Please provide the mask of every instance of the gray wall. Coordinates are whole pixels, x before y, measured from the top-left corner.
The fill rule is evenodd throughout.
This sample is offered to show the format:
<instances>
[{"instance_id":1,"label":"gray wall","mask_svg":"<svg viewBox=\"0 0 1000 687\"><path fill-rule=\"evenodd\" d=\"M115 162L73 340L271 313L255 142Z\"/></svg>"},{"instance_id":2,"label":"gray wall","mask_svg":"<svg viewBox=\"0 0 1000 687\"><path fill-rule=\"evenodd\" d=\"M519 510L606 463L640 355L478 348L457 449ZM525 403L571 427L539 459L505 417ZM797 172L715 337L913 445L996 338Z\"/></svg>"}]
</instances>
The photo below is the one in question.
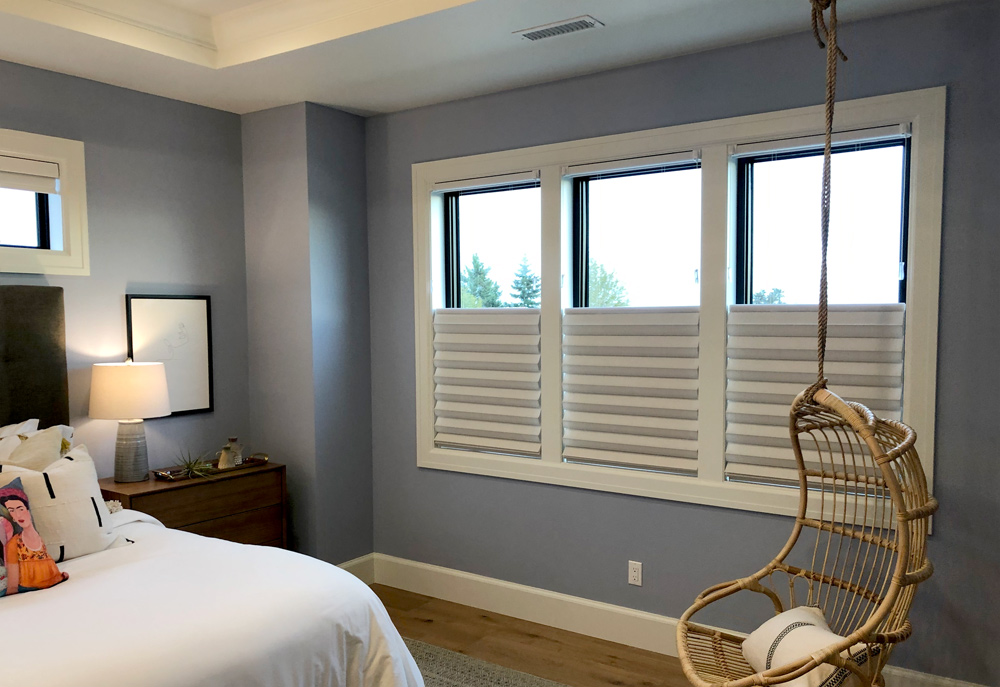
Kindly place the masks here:
<instances>
[{"instance_id":1,"label":"gray wall","mask_svg":"<svg viewBox=\"0 0 1000 687\"><path fill-rule=\"evenodd\" d=\"M367 272L363 119L313 104L300 104L243 116L243 129L250 378L250 420L264 447L287 465L292 543L295 549L337 564L372 551L372 500Z\"/></svg>"},{"instance_id":2,"label":"gray wall","mask_svg":"<svg viewBox=\"0 0 1000 687\"><path fill-rule=\"evenodd\" d=\"M316 551L315 502L315 421L311 331L308 180L306 159L305 106L300 104L247 115L242 118L244 178L247 306L249 315L249 367L250 419L260 447L286 466L289 504L289 531L292 547L305 552Z\"/></svg>"},{"instance_id":3,"label":"gray wall","mask_svg":"<svg viewBox=\"0 0 1000 687\"><path fill-rule=\"evenodd\" d=\"M823 100L824 57L810 35L802 34L370 119L367 126L375 523L376 551L677 617L707 585L749 573L776 553L791 528L790 520L729 510L417 468L415 462L412 247L410 168L411 163L816 104ZM851 59L842 69L840 98L856 98L942 85L949 85L942 271L936 491L942 503L930 549L938 573L919 591L912 616L917 634L896 653L896 662L910 668L987 684L1000 684L992 638L1000 636L1000 598L993 583L1000 566L1000 540L990 524L1000 521L1000 499L993 488L996 450L992 445L995 403L981 393L1000 384L993 348L1000 332L997 310L1000 196L996 192L996 162L1000 159L998 54L1000 13L995 2L976 2L842 26L839 40ZM644 561L644 587L629 587L626 581L626 559Z\"/></svg>"},{"instance_id":4,"label":"gray wall","mask_svg":"<svg viewBox=\"0 0 1000 687\"><path fill-rule=\"evenodd\" d=\"M101 476L112 475L116 422L88 419L91 363L123 360L126 352L125 293L204 294L211 295L214 342L215 413L149 420L145 423L152 467L174 464L180 451L219 450L228 436L248 433L245 261L244 255L242 181L239 116L38 69L0 61L0 127L84 141L86 158L91 275L65 277L0 274L0 283L49 284L65 288L71 422L77 427L77 439L88 445Z\"/></svg>"},{"instance_id":5,"label":"gray wall","mask_svg":"<svg viewBox=\"0 0 1000 687\"><path fill-rule=\"evenodd\" d=\"M322 106L306 104L313 337L313 371L315 383L316 444L318 479L324 490L318 500L318 516L326 535L319 541L319 557L341 563L373 551L370 356L365 158L365 124L363 118Z\"/></svg>"}]
</instances>

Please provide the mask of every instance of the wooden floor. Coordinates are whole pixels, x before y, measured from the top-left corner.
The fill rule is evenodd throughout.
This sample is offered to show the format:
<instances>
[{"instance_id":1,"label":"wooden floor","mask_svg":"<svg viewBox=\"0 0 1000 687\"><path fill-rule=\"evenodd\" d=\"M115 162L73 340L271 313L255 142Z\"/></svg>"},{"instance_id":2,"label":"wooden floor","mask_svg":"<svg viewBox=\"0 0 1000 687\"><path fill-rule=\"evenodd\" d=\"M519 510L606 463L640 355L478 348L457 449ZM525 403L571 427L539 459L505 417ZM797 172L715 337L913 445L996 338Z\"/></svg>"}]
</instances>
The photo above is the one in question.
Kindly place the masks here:
<instances>
[{"instance_id":1,"label":"wooden floor","mask_svg":"<svg viewBox=\"0 0 1000 687\"><path fill-rule=\"evenodd\" d=\"M401 635L574 687L689 687L675 658L550 627L381 585L376 584L371 587L383 602Z\"/></svg>"}]
</instances>

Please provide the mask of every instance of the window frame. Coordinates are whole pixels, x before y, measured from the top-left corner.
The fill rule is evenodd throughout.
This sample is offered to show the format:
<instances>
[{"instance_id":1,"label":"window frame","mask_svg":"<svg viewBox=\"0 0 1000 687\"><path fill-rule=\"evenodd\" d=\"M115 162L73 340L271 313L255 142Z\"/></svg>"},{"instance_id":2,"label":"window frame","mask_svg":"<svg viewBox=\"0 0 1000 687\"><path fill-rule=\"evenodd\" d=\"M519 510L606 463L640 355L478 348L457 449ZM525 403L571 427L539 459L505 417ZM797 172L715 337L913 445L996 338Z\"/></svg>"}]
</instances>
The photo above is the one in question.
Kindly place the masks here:
<instances>
[{"instance_id":1,"label":"window frame","mask_svg":"<svg viewBox=\"0 0 1000 687\"><path fill-rule=\"evenodd\" d=\"M752 165L758 162L775 161L821 156L823 152L821 143L818 148L813 146L794 149L745 155L736 159L736 203L735 220L736 224L735 263L735 304L750 304L753 291L753 265L752 210L753 188ZM898 260L902 265L902 276L899 281L898 303L905 303L907 274L906 265L908 233L908 217L910 182L910 136L901 134L896 137L880 138L868 141L836 143L832 147L833 154L893 147L903 147L903 163L901 191L901 201L900 254Z\"/></svg>"},{"instance_id":2,"label":"window frame","mask_svg":"<svg viewBox=\"0 0 1000 687\"><path fill-rule=\"evenodd\" d=\"M416 459L418 467L498 477L760 512L795 515L798 501L797 491L780 487L725 481L726 320L729 305L735 303L736 159L738 146L765 143L779 150L785 141L820 136L823 130L823 106L815 106L422 163L412 165L416 427ZM617 160L638 168L654 156L669 156L696 149L702 165L702 243L699 366L699 464L697 477L562 462L561 318L563 309L571 305L573 175L581 167ZM442 307L441 193L458 179L474 180L528 174L540 177L542 222L541 373L542 450L539 460L435 448L432 309ZM938 311L946 88L939 87L838 103L836 125L839 137L864 139L866 130L907 127L911 136L909 223L906 335L904 347L904 420L919 430L921 457L929 482L933 482Z\"/></svg>"},{"instance_id":3,"label":"window frame","mask_svg":"<svg viewBox=\"0 0 1000 687\"><path fill-rule=\"evenodd\" d=\"M42 243L49 245L29 247L0 245L0 274L11 273L86 276L90 275L89 250L89 235L87 213L85 159L83 142L0 128L0 155L19 158L33 163L37 162L58 165L57 182L61 208L62 250L52 250L51 245L52 219L49 214L49 196L36 191L36 210L38 212L40 231L43 213L46 225Z\"/></svg>"}]
</instances>

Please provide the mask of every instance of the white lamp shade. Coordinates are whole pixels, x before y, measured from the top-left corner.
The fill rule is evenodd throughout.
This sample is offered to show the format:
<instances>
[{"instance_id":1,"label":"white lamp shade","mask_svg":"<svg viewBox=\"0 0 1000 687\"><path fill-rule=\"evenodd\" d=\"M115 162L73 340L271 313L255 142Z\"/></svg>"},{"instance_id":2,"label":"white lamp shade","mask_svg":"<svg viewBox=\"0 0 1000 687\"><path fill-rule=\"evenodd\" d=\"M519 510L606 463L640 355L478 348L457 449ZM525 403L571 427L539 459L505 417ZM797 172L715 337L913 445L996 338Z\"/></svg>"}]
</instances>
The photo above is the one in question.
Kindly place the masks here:
<instances>
[{"instance_id":1,"label":"white lamp shade","mask_svg":"<svg viewBox=\"0 0 1000 687\"><path fill-rule=\"evenodd\" d=\"M89 415L93 418L122 420L161 417L171 413L165 369L163 362L145 363L127 362L123 363L99 363L93 365Z\"/></svg>"}]
</instances>

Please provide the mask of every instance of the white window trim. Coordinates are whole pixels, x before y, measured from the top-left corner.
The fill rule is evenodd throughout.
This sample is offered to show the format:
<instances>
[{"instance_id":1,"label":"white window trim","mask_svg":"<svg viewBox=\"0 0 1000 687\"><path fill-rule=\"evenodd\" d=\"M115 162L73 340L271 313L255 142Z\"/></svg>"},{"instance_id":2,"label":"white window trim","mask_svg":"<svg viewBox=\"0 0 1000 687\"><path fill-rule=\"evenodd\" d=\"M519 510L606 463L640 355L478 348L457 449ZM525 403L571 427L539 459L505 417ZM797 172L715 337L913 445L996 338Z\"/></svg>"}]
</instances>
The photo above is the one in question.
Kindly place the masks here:
<instances>
[{"instance_id":1,"label":"white window trim","mask_svg":"<svg viewBox=\"0 0 1000 687\"><path fill-rule=\"evenodd\" d=\"M824 126L822 106L796 109L417 164L412 165L416 387L416 442L418 467L485 475L753 511L795 515L799 496L794 489L725 481L726 314L735 292L729 247L735 245L735 195L733 146L818 135ZM565 175L567 167L655 155L670 155L700 149L703 184L699 414L699 475L692 477L562 462L561 353L561 312L570 303L562 282L569 269L571 185ZM540 169L542 204L541 326L542 336L542 458L530 459L434 447L434 405L432 308L442 300L433 290L442 264L431 252L441 228L433 213L435 184L449 180L497 176ZM908 269L904 355L904 421L918 430L918 448L929 482L933 485L938 312L946 89L942 87L837 103L837 131L908 125L911 134Z\"/></svg>"},{"instance_id":2,"label":"white window trim","mask_svg":"<svg viewBox=\"0 0 1000 687\"><path fill-rule=\"evenodd\" d=\"M58 188L62 209L63 250L41 250L33 248L0 247L0 273L15 273L86 276L90 275L84 143L77 141L10 130L0 130L0 155L23 158L29 160L58 165Z\"/></svg>"}]
</instances>

